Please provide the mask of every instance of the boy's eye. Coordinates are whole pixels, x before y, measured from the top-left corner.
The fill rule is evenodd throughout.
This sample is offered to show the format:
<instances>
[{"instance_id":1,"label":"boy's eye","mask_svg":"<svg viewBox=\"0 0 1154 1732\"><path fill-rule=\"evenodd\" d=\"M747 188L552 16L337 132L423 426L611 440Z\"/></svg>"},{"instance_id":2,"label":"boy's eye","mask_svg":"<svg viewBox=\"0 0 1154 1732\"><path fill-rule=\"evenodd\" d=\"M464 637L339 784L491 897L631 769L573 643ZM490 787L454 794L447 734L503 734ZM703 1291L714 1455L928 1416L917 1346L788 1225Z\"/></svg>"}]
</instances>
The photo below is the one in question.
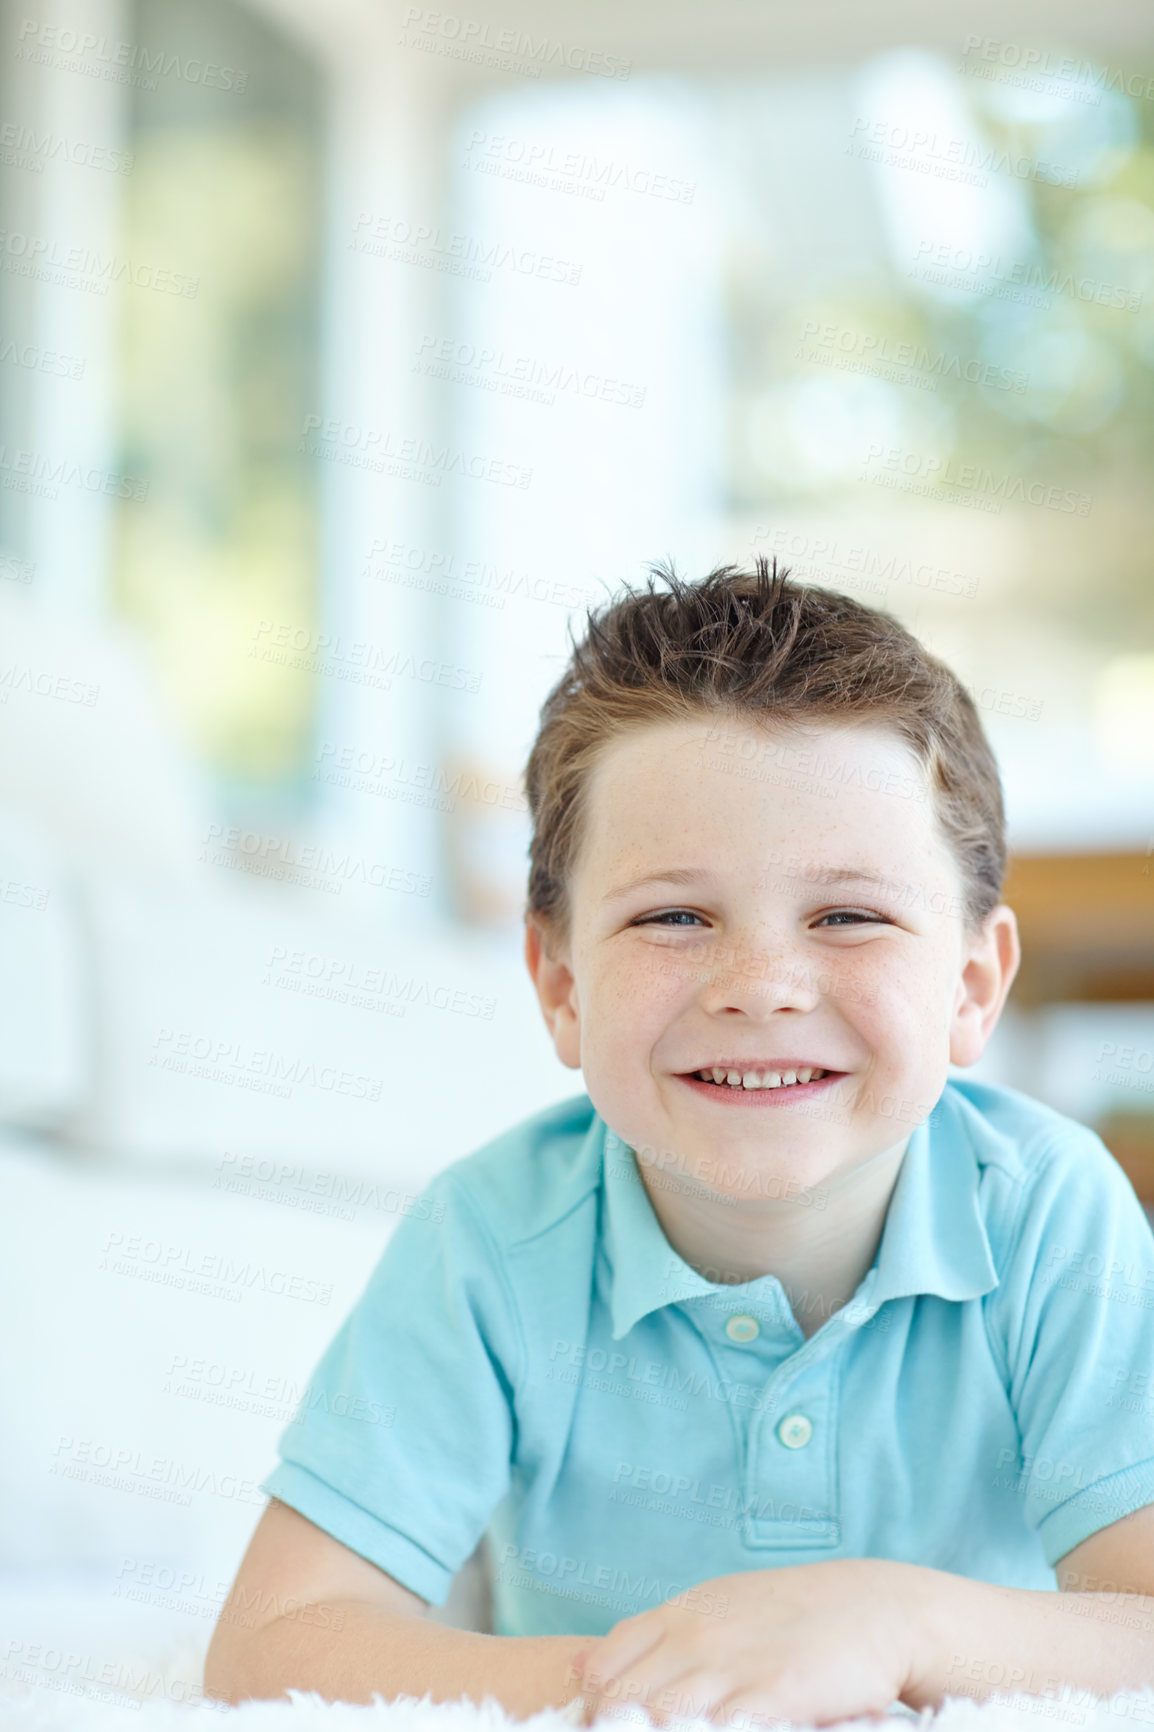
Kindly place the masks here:
<instances>
[{"instance_id":1,"label":"boy's eye","mask_svg":"<svg viewBox=\"0 0 1154 1732\"><path fill-rule=\"evenodd\" d=\"M641 918L633 924L641 925L676 921L680 919L693 920L700 920L701 917L691 911L681 909L669 911Z\"/></svg>"},{"instance_id":2,"label":"boy's eye","mask_svg":"<svg viewBox=\"0 0 1154 1732\"><path fill-rule=\"evenodd\" d=\"M819 927L825 920L893 924L887 918L877 913L849 910L840 910L821 916L817 923Z\"/></svg>"},{"instance_id":3,"label":"boy's eye","mask_svg":"<svg viewBox=\"0 0 1154 1732\"><path fill-rule=\"evenodd\" d=\"M826 921L838 923L860 923L893 924L888 918L878 913L855 910L839 910L821 916L817 922L818 927ZM701 917L692 911L680 909L643 917L632 923L639 926L649 924L680 924L684 921L700 921Z\"/></svg>"}]
</instances>

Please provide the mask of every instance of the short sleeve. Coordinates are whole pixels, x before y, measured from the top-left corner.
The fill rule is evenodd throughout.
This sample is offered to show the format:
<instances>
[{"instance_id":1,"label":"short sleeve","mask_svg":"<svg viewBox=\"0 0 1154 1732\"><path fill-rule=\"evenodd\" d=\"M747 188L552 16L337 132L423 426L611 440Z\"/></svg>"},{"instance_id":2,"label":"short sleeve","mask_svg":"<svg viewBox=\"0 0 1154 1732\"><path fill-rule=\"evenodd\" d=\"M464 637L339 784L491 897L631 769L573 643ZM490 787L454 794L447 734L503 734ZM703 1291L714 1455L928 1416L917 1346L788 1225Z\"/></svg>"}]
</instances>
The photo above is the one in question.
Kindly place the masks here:
<instances>
[{"instance_id":1,"label":"short sleeve","mask_svg":"<svg viewBox=\"0 0 1154 1732\"><path fill-rule=\"evenodd\" d=\"M279 1446L282 1461L262 1487L425 1600L443 1605L453 1577L471 1554L509 1484L513 1434L513 1400L523 1349L513 1303L493 1237L450 1170L436 1177L397 1226L361 1298L321 1359Z\"/></svg>"},{"instance_id":2,"label":"short sleeve","mask_svg":"<svg viewBox=\"0 0 1154 1732\"><path fill-rule=\"evenodd\" d=\"M1005 1347L1008 1388L1021 1439L1019 1461L994 1464L999 1478L1016 1477L1027 1520L1039 1535L1050 1567L1092 1534L1154 1501L1154 1231L1125 1174L1094 1132L1082 1127L1046 1156L1026 1196L1004 1274L988 1305L991 1331Z\"/></svg>"}]
</instances>

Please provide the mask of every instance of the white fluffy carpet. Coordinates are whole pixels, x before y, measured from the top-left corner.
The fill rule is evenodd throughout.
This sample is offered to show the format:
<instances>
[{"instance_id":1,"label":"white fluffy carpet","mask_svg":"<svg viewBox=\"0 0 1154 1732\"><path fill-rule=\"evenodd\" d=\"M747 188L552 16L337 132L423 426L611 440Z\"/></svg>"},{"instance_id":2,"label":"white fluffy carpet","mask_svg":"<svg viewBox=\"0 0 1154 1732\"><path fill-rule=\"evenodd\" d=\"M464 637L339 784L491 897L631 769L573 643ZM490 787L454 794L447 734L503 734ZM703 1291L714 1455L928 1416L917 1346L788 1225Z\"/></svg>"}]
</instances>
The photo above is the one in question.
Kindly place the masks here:
<instances>
[{"instance_id":1,"label":"white fluffy carpet","mask_svg":"<svg viewBox=\"0 0 1154 1732\"><path fill-rule=\"evenodd\" d=\"M294 1693L291 1701L249 1703L233 1708L204 1701L200 1687L203 1647L192 1642L174 1643L161 1653L133 1654L95 1664L86 1655L0 1637L0 1732L243 1732L385 1732L505 1732L517 1725L529 1732L573 1732L579 1709L548 1710L517 1723L491 1698L480 1705L465 1701L437 1704L409 1697L367 1706L328 1703L313 1694ZM994 1696L982 1704L962 1697L950 1698L939 1712L845 1721L826 1732L976 1732L1048 1732L1051 1725L1080 1732L1135 1732L1154 1725L1154 1688L1096 1699L1087 1691L1067 1688L1060 1697ZM650 1723L636 1708L598 1722L604 1732L631 1732ZM708 1722L677 1721L678 1732L706 1732Z\"/></svg>"}]
</instances>

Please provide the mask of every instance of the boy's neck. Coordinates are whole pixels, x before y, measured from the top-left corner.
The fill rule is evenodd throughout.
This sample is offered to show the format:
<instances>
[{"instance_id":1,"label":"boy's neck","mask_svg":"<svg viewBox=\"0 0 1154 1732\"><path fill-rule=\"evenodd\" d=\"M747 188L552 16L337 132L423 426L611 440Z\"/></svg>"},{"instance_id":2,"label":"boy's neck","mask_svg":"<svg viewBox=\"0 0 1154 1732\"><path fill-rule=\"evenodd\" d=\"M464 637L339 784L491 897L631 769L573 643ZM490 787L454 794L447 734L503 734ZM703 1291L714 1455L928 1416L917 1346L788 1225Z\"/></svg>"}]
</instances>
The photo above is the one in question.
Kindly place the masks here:
<instances>
[{"instance_id":1,"label":"boy's neck","mask_svg":"<svg viewBox=\"0 0 1154 1732\"><path fill-rule=\"evenodd\" d=\"M876 1258L890 1201L910 1138L906 1138L845 1172L831 1173L813 1193L826 1199L824 1209L789 1198L739 1203L649 1184L647 1167L638 1164L652 1206L671 1248L706 1279L720 1285L741 1283L771 1274L780 1281L801 1330L807 1339L852 1297Z\"/></svg>"}]
</instances>

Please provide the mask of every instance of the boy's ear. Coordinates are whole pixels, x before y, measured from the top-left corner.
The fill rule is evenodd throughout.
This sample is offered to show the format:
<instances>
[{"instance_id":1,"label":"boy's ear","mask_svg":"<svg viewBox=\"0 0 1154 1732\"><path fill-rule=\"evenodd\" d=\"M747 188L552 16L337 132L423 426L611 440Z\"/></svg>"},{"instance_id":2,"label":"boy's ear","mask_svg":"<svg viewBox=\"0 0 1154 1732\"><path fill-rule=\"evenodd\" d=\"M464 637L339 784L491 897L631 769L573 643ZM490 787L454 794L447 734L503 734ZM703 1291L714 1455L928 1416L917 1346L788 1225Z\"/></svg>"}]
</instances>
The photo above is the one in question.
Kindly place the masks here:
<instances>
[{"instance_id":1,"label":"boy's ear","mask_svg":"<svg viewBox=\"0 0 1154 1732\"><path fill-rule=\"evenodd\" d=\"M1021 953L1016 917L1008 905L1000 904L988 915L980 931L972 941L959 983L950 1030L949 1061L962 1067L974 1064L980 1057L995 1027L1020 963Z\"/></svg>"},{"instance_id":2,"label":"boy's ear","mask_svg":"<svg viewBox=\"0 0 1154 1732\"><path fill-rule=\"evenodd\" d=\"M572 1069L580 1069L580 1025L575 983L568 959L568 947L555 945L553 938L534 916L526 916L525 959L557 1054L563 1064Z\"/></svg>"}]
</instances>

